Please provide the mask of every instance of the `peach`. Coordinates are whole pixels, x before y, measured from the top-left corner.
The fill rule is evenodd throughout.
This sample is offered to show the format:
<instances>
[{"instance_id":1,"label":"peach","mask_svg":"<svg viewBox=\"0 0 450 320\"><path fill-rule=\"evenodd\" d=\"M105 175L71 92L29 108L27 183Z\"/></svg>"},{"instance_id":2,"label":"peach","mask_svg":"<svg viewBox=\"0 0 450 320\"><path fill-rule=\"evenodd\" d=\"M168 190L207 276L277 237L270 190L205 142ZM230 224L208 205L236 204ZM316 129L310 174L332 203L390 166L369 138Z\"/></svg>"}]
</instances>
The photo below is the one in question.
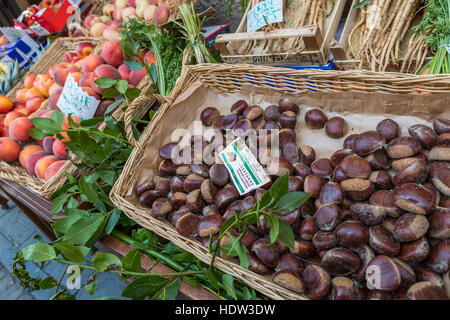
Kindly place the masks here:
<instances>
[{"instance_id":1,"label":"peach","mask_svg":"<svg viewBox=\"0 0 450 320\"><path fill-rule=\"evenodd\" d=\"M83 60L81 64L81 72L85 74L88 73L93 72L99 65L104 64L104 63L103 59L100 56L92 54L83 59Z\"/></svg>"},{"instance_id":2,"label":"peach","mask_svg":"<svg viewBox=\"0 0 450 320\"><path fill-rule=\"evenodd\" d=\"M94 117L100 117L104 116L105 113L109 106L110 105L115 101L111 99L105 99L103 100L102 100L97 108L96 113L95 111Z\"/></svg>"},{"instance_id":3,"label":"peach","mask_svg":"<svg viewBox=\"0 0 450 320\"><path fill-rule=\"evenodd\" d=\"M55 83L52 79L48 79L47 81L41 82L36 86L37 88L40 92L43 97L48 97L50 93L49 92L49 91L53 84L55 84Z\"/></svg>"},{"instance_id":4,"label":"peach","mask_svg":"<svg viewBox=\"0 0 450 320\"><path fill-rule=\"evenodd\" d=\"M34 97L42 97L42 95L38 88L37 87L33 87L28 90L26 94L26 99L25 103L29 100Z\"/></svg>"},{"instance_id":5,"label":"peach","mask_svg":"<svg viewBox=\"0 0 450 320\"><path fill-rule=\"evenodd\" d=\"M44 179L46 169L53 163L60 160L56 156L50 155L46 155L38 159L36 163L35 162L34 172L37 177L41 179Z\"/></svg>"},{"instance_id":6,"label":"peach","mask_svg":"<svg viewBox=\"0 0 450 320\"><path fill-rule=\"evenodd\" d=\"M82 90L87 93L88 93L89 96L93 97L98 100L102 99L101 98L91 87L82 87Z\"/></svg>"},{"instance_id":7,"label":"peach","mask_svg":"<svg viewBox=\"0 0 450 320\"><path fill-rule=\"evenodd\" d=\"M34 128L34 126L28 117L21 117L12 121L9 127L9 135L14 139L21 142L25 142L29 140L30 136L28 130Z\"/></svg>"},{"instance_id":8,"label":"peach","mask_svg":"<svg viewBox=\"0 0 450 320\"><path fill-rule=\"evenodd\" d=\"M92 25L96 23L97 22L101 21L99 16L94 14L87 16L84 21L84 26L88 29L90 29Z\"/></svg>"},{"instance_id":9,"label":"peach","mask_svg":"<svg viewBox=\"0 0 450 320\"><path fill-rule=\"evenodd\" d=\"M50 166L49 165L45 171L44 175L44 179L47 181L51 179L60 169L66 162L66 160L60 160L53 162Z\"/></svg>"},{"instance_id":10,"label":"peach","mask_svg":"<svg viewBox=\"0 0 450 320\"><path fill-rule=\"evenodd\" d=\"M23 148L19 155L19 161L21 165L25 168L26 166L26 162L29 156L36 152L43 151L43 149L41 146L37 145L27 145L27 146Z\"/></svg>"},{"instance_id":11,"label":"peach","mask_svg":"<svg viewBox=\"0 0 450 320\"><path fill-rule=\"evenodd\" d=\"M19 157L20 151L20 146L17 142L10 138L6 137L0 137L0 160L7 162L11 162L15 161Z\"/></svg>"},{"instance_id":12,"label":"peach","mask_svg":"<svg viewBox=\"0 0 450 320\"><path fill-rule=\"evenodd\" d=\"M90 86L90 80L91 72L87 72L89 73L84 73L80 79L79 78L78 84L81 88L82 87Z\"/></svg>"},{"instance_id":13,"label":"peach","mask_svg":"<svg viewBox=\"0 0 450 320\"><path fill-rule=\"evenodd\" d=\"M126 0L126 5L127 7L131 7L135 8L136 6L136 0Z\"/></svg>"},{"instance_id":14,"label":"peach","mask_svg":"<svg viewBox=\"0 0 450 320\"><path fill-rule=\"evenodd\" d=\"M54 137L44 137L44 139L42 141L43 150L48 154L53 154L53 145L56 140Z\"/></svg>"},{"instance_id":15,"label":"peach","mask_svg":"<svg viewBox=\"0 0 450 320\"><path fill-rule=\"evenodd\" d=\"M160 25L166 23L169 19L170 13L170 9L167 5L167 4L164 3L155 8L155 12L154 10L153 20L156 25Z\"/></svg>"},{"instance_id":16,"label":"peach","mask_svg":"<svg viewBox=\"0 0 450 320\"><path fill-rule=\"evenodd\" d=\"M117 6L113 12L113 19L119 21L122 19L122 14L123 8L119 8Z\"/></svg>"},{"instance_id":17,"label":"peach","mask_svg":"<svg viewBox=\"0 0 450 320\"><path fill-rule=\"evenodd\" d=\"M9 133L8 128L4 127L0 127L0 137L10 137Z\"/></svg>"},{"instance_id":18,"label":"peach","mask_svg":"<svg viewBox=\"0 0 450 320\"><path fill-rule=\"evenodd\" d=\"M74 80L74 81L78 83L80 78L83 76L83 73L79 72L74 72L70 73L70 74Z\"/></svg>"},{"instance_id":19,"label":"peach","mask_svg":"<svg viewBox=\"0 0 450 320\"><path fill-rule=\"evenodd\" d=\"M76 49L75 50L79 57L86 57L90 55L94 50L95 49L95 45L93 43L84 41L86 42L81 42L76 45Z\"/></svg>"},{"instance_id":20,"label":"peach","mask_svg":"<svg viewBox=\"0 0 450 320\"><path fill-rule=\"evenodd\" d=\"M103 37L107 40L120 40L121 38L120 31L119 33L119 28L116 26L109 26L108 28L104 30L103 35Z\"/></svg>"},{"instance_id":21,"label":"peach","mask_svg":"<svg viewBox=\"0 0 450 320\"><path fill-rule=\"evenodd\" d=\"M35 166L38 160L42 158L47 155L44 151L39 151L32 154L26 159L25 164L25 168L28 172L29 174L34 175L35 173Z\"/></svg>"},{"instance_id":22,"label":"peach","mask_svg":"<svg viewBox=\"0 0 450 320\"><path fill-rule=\"evenodd\" d=\"M124 59L124 57L122 53L121 45L120 41L116 40L111 40L113 41L108 41L103 47L101 52L101 56L105 62L117 68L118 67L123 63Z\"/></svg>"},{"instance_id":23,"label":"peach","mask_svg":"<svg viewBox=\"0 0 450 320\"><path fill-rule=\"evenodd\" d=\"M127 20L131 18L136 17L136 9L133 7L127 7L123 9L122 14L122 20L126 21Z\"/></svg>"},{"instance_id":24,"label":"peach","mask_svg":"<svg viewBox=\"0 0 450 320\"><path fill-rule=\"evenodd\" d=\"M143 17L144 19L149 21L153 21L153 18L155 10L158 7L154 5L149 5L145 7L143 13Z\"/></svg>"},{"instance_id":25,"label":"peach","mask_svg":"<svg viewBox=\"0 0 450 320\"><path fill-rule=\"evenodd\" d=\"M73 62L77 59L79 59L79 57L77 53L73 52L68 52L64 54L62 61L65 62L69 62L67 63Z\"/></svg>"},{"instance_id":26,"label":"peach","mask_svg":"<svg viewBox=\"0 0 450 320\"><path fill-rule=\"evenodd\" d=\"M12 110L13 106L14 108L14 103L11 99L6 96L2 95L0 95L0 113L3 114L7 113Z\"/></svg>"},{"instance_id":27,"label":"peach","mask_svg":"<svg viewBox=\"0 0 450 320\"><path fill-rule=\"evenodd\" d=\"M57 103L62 92L63 88L60 87L60 88L55 91L54 93L49 96L48 103L50 108L52 109L56 109L57 107Z\"/></svg>"},{"instance_id":28,"label":"peach","mask_svg":"<svg viewBox=\"0 0 450 320\"><path fill-rule=\"evenodd\" d=\"M14 111L15 111L24 115L24 116L28 116L29 114L29 113L25 106L23 107L22 107L14 109Z\"/></svg>"},{"instance_id":29,"label":"peach","mask_svg":"<svg viewBox=\"0 0 450 320\"><path fill-rule=\"evenodd\" d=\"M121 64L118 68L118 70L121 76L121 78L126 80L129 81L130 77L130 75L131 71L126 64Z\"/></svg>"},{"instance_id":30,"label":"peach","mask_svg":"<svg viewBox=\"0 0 450 320\"><path fill-rule=\"evenodd\" d=\"M56 83L52 83L54 84L49 88L49 96L53 94L59 90L57 89L62 89L62 87Z\"/></svg>"},{"instance_id":31,"label":"peach","mask_svg":"<svg viewBox=\"0 0 450 320\"><path fill-rule=\"evenodd\" d=\"M41 96L36 96L34 97L29 99L26 103L26 108L30 114L31 113L37 111L41 105L45 98Z\"/></svg>"},{"instance_id":32,"label":"peach","mask_svg":"<svg viewBox=\"0 0 450 320\"><path fill-rule=\"evenodd\" d=\"M104 31L108 26L102 22L97 22L91 27L90 32L92 36L97 37L101 37Z\"/></svg>"},{"instance_id":33,"label":"peach","mask_svg":"<svg viewBox=\"0 0 450 320\"><path fill-rule=\"evenodd\" d=\"M26 116L26 115L22 113L17 111L17 108L16 110L9 112L6 116L4 120L4 125L8 128L11 123L11 122L17 118Z\"/></svg>"},{"instance_id":34,"label":"peach","mask_svg":"<svg viewBox=\"0 0 450 320\"><path fill-rule=\"evenodd\" d=\"M44 74L39 74L37 75L35 80L34 85L35 86L40 82L44 82L52 78L50 75L51 74L46 73Z\"/></svg>"},{"instance_id":35,"label":"peach","mask_svg":"<svg viewBox=\"0 0 450 320\"><path fill-rule=\"evenodd\" d=\"M25 88L32 88L33 86L33 84L36 78L36 75L32 74L28 75L24 78L24 84Z\"/></svg>"},{"instance_id":36,"label":"peach","mask_svg":"<svg viewBox=\"0 0 450 320\"><path fill-rule=\"evenodd\" d=\"M106 90L101 88L95 83L95 80L102 77L106 77L112 79L117 80L121 79L121 76L118 70L112 66L110 65L105 64L98 66L91 75L90 84L91 88L93 88L97 93L102 94Z\"/></svg>"},{"instance_id":37,"label":"peach","mask_svg":"<svg viewBox=\"0 0 450 320\"><path fill-rule=\"evenodd\" d=\"M154 51L148 51L145 55L143 60L150 66L152 64L157 64L156 57L153 52Z\"/></svg>"},{"instance_id":38,"label":"peach","mask_svg":"<svg viewBox=\"0 0 450 320\"><path fill-rule=\"evenodd\" d=\"M145 68L140 69L142 70L132 71L131 70L129 81L132 85L137 86L146 75L147 73Z\"/></svg>"},{"instance_id":39,"label":"peach","mask_svg":"<svg viewBox=\"0 0 450 320\"><path fill-rule=\"evenodd\" d=\"M66 151L68 148L61 140L57 139L56 138L52 146L52 150L54 155L60 159L63 160L67 159L67 153Z\"/></svg>"},{"instance_id":40,"label":"peach","mask_svg":"<svg viewBox=\"0 0 450 320\"><path fill-rule=\"evenodd\" d=\"M69 73L68 69L66 69L58 68L54 73L54 79L55 83L56 83L62 87L64 86L66 80Z\"/></svg>"},{"instance_id":41,"label":"peach","mask_svg":"<svg viewBox=\"0 0 450 320\"><path fill-rule=\"evenodd\" d=\"M26 103L26 95L29 89L25 88L21 88L23 89L19 89L16 93L16 97L17 102L22 103Z\"/></svg>"}]
</instances>

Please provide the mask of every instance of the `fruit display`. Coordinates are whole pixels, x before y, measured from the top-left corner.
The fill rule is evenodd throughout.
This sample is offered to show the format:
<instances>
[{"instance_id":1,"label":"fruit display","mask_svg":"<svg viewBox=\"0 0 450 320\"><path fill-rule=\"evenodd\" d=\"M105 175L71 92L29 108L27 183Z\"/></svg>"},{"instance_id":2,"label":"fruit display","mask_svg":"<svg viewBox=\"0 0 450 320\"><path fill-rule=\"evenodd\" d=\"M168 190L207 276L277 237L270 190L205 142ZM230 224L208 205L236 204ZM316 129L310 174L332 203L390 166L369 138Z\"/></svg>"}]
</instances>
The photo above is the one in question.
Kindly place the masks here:
<instances>
[{"instance_id":1,"label":"fruit display","mask_svg":"<svg viewBox=\"0 0 450 320\"><path fill-rule=\"evenodd\" d=\"M401 129L395 120L387 119L380 121L374 130L348 135L350 128L343 117L329 117L320 108L311 108L305 113L304 122L309 129L323 131L329 139L344 138L342 149L336 151L328 158L316 156L315 146L298 145L296 129L300 106L286 99L281 99L278 104L265 107L252 105L241 99L232 105L228 114L221 114L217 108L207 107L200 114L201 123L206 128L214 129L214 136L192 136L188 144L176 141L159 146L158 169L135 188L135 194L140 204L148 208L153 217L169 221L181 236L193 237L211 249L214 245L242 247L249 270L262 275L270 275L274 282L295 292L304 294L311 299L411 299L447 299L442 277L449 270L450 256L450 205L450 146L449 142L450 124L449 119L435 119L430 127L419 123L408 128L409 136L400 135ZM267 146L267 150L256 154L259 161L268 171L270 181L262 187L241 196L224 164L218 158L218 153L239 135L251 146L252 135L260 145ZM272 188L284 175L288 175L288 193L305 191L311 196L297 210L274 215L289 225L295 235L294 245L290 248L282 241L273 242L273 222L267 212L245 228L229 227L232 220L242 221L269 192L271 197L276 197ZM242 256L221 251L219 256L242 264ZM279 157L272 155L279 145Z\"/></svg>"}]
</instances>

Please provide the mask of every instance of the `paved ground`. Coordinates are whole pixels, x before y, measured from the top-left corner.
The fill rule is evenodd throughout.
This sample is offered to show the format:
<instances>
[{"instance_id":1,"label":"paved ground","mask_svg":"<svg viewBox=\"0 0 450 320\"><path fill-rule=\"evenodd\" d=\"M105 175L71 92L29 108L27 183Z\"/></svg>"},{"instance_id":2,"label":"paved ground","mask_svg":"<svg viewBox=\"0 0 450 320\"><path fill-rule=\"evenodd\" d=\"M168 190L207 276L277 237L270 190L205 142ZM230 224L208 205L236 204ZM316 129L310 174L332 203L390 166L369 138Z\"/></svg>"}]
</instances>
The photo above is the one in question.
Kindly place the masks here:
<instances>
[{"instance_id":1,"label":"paved ground","mask_svg":"<svg viewBox=\"0 0 450 320\"><path fill-rule=\"evenodd\" d=\"M54 295L54 289L34 291L29 291L22 288L17 279L11 275L11 266L15 254L23 248L37 241L34 236L40 235L44 241L49 241L20 209L9 202L10 209L6 210L0 209L0 300L13 300L48 299ZM75 294L77 299L91 299L97 297L109 297L120 298L123 289L125 285L117 275L109 274L100 274L98 277L98 287L94 295L87 294L83 287L80 289L69 290L68 293ZM52 261L40 269L40 264L34 263L27 263L27 269L33 277L39 276L43 279L49 276L53 276L58 281L66 266ZM83 284L93 272L83 272L81 276L81 282ZM66 288L67 275L62 282L62 286Z\"/></svg>"}]
</instances>

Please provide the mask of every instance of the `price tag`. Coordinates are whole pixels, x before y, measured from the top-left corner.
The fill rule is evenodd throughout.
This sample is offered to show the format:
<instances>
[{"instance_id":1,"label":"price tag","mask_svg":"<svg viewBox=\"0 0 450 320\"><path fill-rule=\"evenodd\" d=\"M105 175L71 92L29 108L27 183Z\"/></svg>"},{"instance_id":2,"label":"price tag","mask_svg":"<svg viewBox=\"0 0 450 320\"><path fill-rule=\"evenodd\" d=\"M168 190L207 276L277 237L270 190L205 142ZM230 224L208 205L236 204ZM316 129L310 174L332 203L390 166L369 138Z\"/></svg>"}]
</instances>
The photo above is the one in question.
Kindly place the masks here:
<instances>
[{"instance_id":1,"label":"price tag","mask_svg":"<svg viewBox=\"0 0 450 320\"><path fill-rule=\"evenodd\" d=\"M40 25L36 23L30 27L31 30L39 36L43 36L50 35L50 32L48 30L44 28Z\"/></svg>"},{"instance_id":2,"label":"price tag","mask_svg":"<svg viewBox=\"0 0 450 320\"><path fill-rule=\"evenodd\" d=\"M89 95L76 83L69 73L60 97L58 100L57 105L58 107L64 115L72 114L83 120L91 119L94 115L100 102L100 101Z\"/></svg>"},{"instance_id":3,"label":"price tag","mask_svg":"<svg viewBox=\"0 0 450 320\"><path fill-rule=\"evenodd\" d=\"M231 178L240 195L243 195L264 185L270 181L269 177L265 173L264 169L242 139L240 137L236 139L219 154L220 158L229 172Z\"/></svg>"},{"instance_id":4,"label":"price tag","mask_svg":"<svg viewBox=\"0 0 450 320\"><path fill-rule=\"evenodd\" d=\"M267 23L270 24L283 21L283 0L267 0L261 2L248 12L247 17L247 32L254 32L267 25Z\"/></svg>"}]
</instances>

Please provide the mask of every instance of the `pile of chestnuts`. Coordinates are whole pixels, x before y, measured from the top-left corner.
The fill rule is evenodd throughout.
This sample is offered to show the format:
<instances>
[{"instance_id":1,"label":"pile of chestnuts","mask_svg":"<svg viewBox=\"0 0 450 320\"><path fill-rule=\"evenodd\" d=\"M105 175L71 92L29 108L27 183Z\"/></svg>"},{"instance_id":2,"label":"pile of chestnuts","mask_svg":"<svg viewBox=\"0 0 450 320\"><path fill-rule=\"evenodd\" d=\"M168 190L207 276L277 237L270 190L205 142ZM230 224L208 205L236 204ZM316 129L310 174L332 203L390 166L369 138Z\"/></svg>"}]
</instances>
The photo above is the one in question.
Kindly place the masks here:
<instances>
[{"instance_id":1,"label":"pile of chestnuts","mask_svg":"<svg viewBox=\"0 0 450 320\"><path fill-rule=\"evenodd\" d=\"M296 236L294 250L280 242L270 245L269 230L263 218L242 237L241 241L248 250L249 270L264 275L272 275L272 280L280 285L313 299L411 299L448 299L450 290L449 266L450 260L450 119L435 119L432 127L420 124L408 128L409 136L400 136L400 127L394 120L386 119L376 124L376 129L347 136L343 143L343 148L334 152L330 158L316 158L314 146L297 145L295 129L300 107L287 99L281 99L278 104L262 108L240 100L233 104L230 114L223 115L215 108L209 107L203 110L200 117L203 125L216 129L223 134L239 129L272 130L279 137L280 157L269 160L278 164L280 170L270 177L272 182L241 197L229 177L227 169L220 162L210 165L189 163L175 164L171 159L177 144L171 143L161 146L159 152L161 159L158 173L137 187L136 192L139 203L150 208L152 217L167 218L181 235L197 237L207 247L211 234L217 238L221 225L236 212L244 212L253 206L279 175L289 172L289 192L304 191L313 195L299 209L282 217L292 228ZM330 138L343 138L348 132L346 121L340 117L328 118L319 108L306 111L304 122L311 129L324 129ZM191 143L201 140L203 151L215 143L193 137ZM221 245L229 243L230 239L226 236L221 239ZM224 259L238 260L221 254ZM194 158L201 159L202 155L194 154ZM238 233L232 229L231 234Z\"/></svg>"}]
</instances>

